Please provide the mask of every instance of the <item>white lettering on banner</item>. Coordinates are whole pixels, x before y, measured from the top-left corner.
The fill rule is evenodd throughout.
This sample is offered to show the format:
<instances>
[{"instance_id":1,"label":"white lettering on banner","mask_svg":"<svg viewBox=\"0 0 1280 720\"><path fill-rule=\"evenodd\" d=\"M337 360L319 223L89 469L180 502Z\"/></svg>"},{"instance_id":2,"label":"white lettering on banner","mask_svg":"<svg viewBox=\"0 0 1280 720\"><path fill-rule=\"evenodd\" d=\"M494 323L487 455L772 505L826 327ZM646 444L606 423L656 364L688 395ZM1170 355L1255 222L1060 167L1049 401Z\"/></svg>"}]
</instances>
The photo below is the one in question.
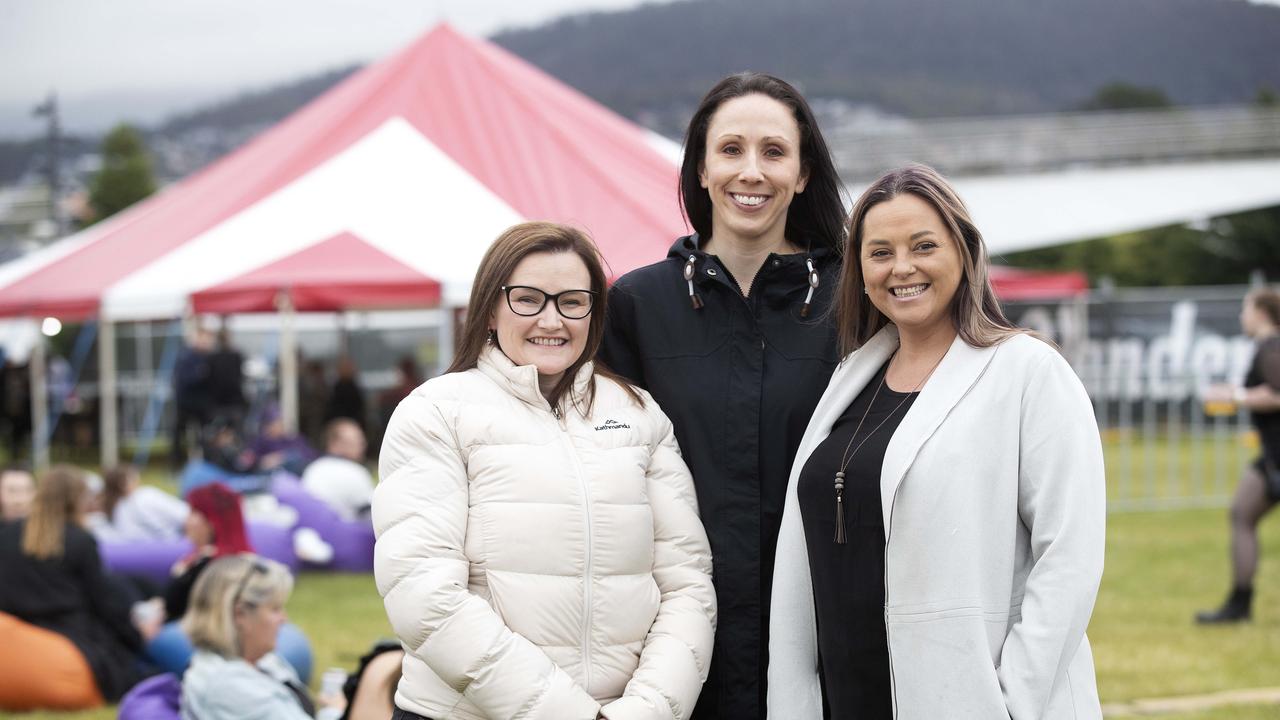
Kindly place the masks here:
<instances>
[{"instance_id":1,"label":"white lettering on banner","mask_svg":"<svg viewBox=\"0 0 1280 720\"><path fill-rule=\"evenodd\" d=\"M1211 332L1196 333L1197 303L1191 299L1173 303L1168 333L1147 341L1135 336L1086 338L1080 310L1067 302L1059 306L1056 321L1046 307L1032 307L1019 318L1018 323L1054 338L1060 343L1064 354L1080 374L1091 397L1100 400L1137 400L1147 398L1163 401L1201 398L1207 386L1223 382L1238 385L1242 382L1254 350L1253 341L1242 335L1227 337Z\"/></svg>"}]
</instances>

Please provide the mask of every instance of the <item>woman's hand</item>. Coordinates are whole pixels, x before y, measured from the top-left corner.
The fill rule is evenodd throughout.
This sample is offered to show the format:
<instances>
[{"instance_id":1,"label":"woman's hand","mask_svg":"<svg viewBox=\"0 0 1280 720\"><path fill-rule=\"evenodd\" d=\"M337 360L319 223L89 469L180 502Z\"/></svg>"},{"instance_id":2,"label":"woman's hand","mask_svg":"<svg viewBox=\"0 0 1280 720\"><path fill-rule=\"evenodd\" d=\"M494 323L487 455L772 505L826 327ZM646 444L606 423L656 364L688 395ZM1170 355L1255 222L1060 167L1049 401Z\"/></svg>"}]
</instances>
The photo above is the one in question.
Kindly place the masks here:
<instances>
[{"instance_id":1,"label":"woman's hand","mask_svg":"<svg viewBox=\"0 0 1280 720\"><path fill-rule=\"evenodd\" d=\"M162 629L165 619L165 610L163 600L157 596L147 600L136 603L131 610L131 619L132 623L143 639L145 643L149 643Z\"/></svg>"},{"instance_id":2,"label":"woman's hand","mask_svg":"<svg viewBox=\"0 0 1280 720\"><path fill-rule=\"evenodd\" d=\"M1231 403L1235 401L1235 388L1227 384L1215 384L1205 389L1202 400L1206 403Z\"/></svg>"}]
</instances>

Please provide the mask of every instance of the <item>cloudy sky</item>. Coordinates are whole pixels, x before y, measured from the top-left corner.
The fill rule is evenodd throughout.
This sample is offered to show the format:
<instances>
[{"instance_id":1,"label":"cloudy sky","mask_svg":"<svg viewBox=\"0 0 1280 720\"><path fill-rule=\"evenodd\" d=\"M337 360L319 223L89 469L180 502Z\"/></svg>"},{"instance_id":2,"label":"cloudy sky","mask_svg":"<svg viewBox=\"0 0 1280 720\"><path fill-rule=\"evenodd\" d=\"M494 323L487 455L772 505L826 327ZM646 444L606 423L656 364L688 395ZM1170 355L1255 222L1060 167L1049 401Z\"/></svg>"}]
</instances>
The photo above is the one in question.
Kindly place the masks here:
<instances>
[{"instance_id":1,"label":"cloudy sky","mask_svg":"<svg viewBox=\"0 0 1280 720\"><path fill-rule=\"evenodd\" d=\"M505 28L534 25L566 13L629 8L643 0L313 0L0 0L0 138L37 134L41 126L29 111L53 89L58 93L68 127L92 129L124 116L146 122L213 100L351 63L379 58L399 48L436 23L445 19L467 33L488 35Z\"/></svg>"}]
</instances>

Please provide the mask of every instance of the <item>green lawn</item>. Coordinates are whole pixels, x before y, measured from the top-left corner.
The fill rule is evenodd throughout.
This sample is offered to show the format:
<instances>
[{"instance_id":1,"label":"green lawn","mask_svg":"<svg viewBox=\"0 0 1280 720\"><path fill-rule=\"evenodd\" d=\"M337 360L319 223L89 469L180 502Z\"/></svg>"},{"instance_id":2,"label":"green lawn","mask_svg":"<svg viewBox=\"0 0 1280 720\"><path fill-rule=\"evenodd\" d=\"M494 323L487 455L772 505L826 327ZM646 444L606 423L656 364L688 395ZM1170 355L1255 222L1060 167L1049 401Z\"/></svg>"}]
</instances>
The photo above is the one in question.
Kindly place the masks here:
<instances>
[{"instance_id":1,"label":"green lawn","mask_svg":"<svg viewBox=\"0 0 1280 720\"><path fill-rule=\"evenodd\" d=\"M392 636L371 574L334 574L304 573L299 577L293 594L287 606L289 618L306 632L312 644L316 679L327 667L341 667L349 671L353 669L359 657L379 638ZM0 717L16 717L28 720L109 720L117 717L113 707L99 710L73 713L35 713L10 716L0 712Z\"/></svg>"},{"instance_id":2,"label":"green lawn","mask_svg":"<svg viewBox=\"0 0 1280 720\"><path fill-rule=\"evenodd\" d=\"M1190 623L1193 611L1219 602L1227 585L1225 516L1223 510L1182 510L1141 513L1117 513L1110 516L1106 573L1089 632L1095 656L1100 691L1105 702L1280 685L1280 574L1271 570L1280 560L1280 521L1272 517L1264 526L1264 565L1258 585L1259 596L1254 623L1230 628L1199 628ZM380 601L369 575L331 575L303 573L288 608L291 619L305 629L314 644L317 673L330 665L350 668L373 639L390 633ZM1187 715L1165 715L1166 720L1257 720L1280 717L1280 707L1245 706ZM35 719L100 720L115 717L112 710L69 714L40 713L26 716Z\"/></svg>"},{"instance_id":3,"label":"green lawn","mask_svg":"<svg viewBox=\"0 0 1280 720\"><path fill-rule=\"evenodd\" d=\"M1280 707L1272 705L1254 705L1223 708L1201 713L1164 715L1156 716L1163 720L1276 720L1280 715Z\"/></svg>"},{"instance_id":4,"label":"green lawn","mask_svg":"<svg viewBox=\"0 0 1280 720\"><path fill-rule=\"evenodd\" d=\"M1254 622L1238 626L1203 628L1191 624L1194 610L1215 606L1222 600L1228 584L1226 520L1223 509L1114 514L1109 518L1107 566L1089 633L1094 650L1100 689L1104 701L1118 702L1141 698L1203 693L1232 688L1280 686L1280 574L1272 570L1280 558L1280 523L1273 517L1263 524L1263 565L1257 585ZM1280 709L1273 709L1273 717L1280 717Z\"/></svg>"},{"instance_id":5,"label":"green lawn","mask_svg":"<svg viewBox=\"0 0 1280 720\"><path fill-rule=\"evenodd\" d=\"M1199 628L1191 623L1193 611L1220 603L1228 584L1226 518L1223 509L1188 509L1151 512L1116 512L1109 517L1106 571L1089 632L1095 657L1100 692L1106 704L1138 699L1205 693L1230 689L1280 686L1280 573L1273 569L1280 561L1280 513L1263 524L1263 565L1258 582L1254 622L1237 627ZM371 576L305 573L299 579L288 609L292 621L301 626L312 640L317 674L330 665L350 669L373 640L390 634ZM1195 447L1184 439L1174 443L1159 441L1150 450L1137 443L1127 451L1135 465L1149 457L1159 463L1159 478L1166 478L1169 456L1184 464L1220 451L1224 463L1235 454L1233 437L1223 449ZM1167 720L1257 720L1280 717L1280 705L1226 707L1209 712L1159 716ZM1140 478L1122 486L1116 474L1123 469L1122 447L1111 437L1104 445L1108 455L1109 495L1113 502L1144 488ZM116 716L113 709L79 713L38 713L22 716L34 720L104 720ZM1172 498L1200 487L1185 481L1156 485L1157 496ZM172 488L172 482L161 473L147 472L147 481ZM1229 490L1239 466L1231 461Z\"/></svg>"}]
</instances>

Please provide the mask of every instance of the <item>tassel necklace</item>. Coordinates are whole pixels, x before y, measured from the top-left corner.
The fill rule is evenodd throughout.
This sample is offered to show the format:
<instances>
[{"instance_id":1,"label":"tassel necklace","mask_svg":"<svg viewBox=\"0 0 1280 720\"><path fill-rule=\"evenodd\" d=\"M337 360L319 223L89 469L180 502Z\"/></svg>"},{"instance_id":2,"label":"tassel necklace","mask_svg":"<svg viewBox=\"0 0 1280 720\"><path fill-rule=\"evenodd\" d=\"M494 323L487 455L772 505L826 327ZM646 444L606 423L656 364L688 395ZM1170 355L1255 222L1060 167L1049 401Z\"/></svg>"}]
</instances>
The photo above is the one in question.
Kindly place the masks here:
<instances>
[{"instance_id":1,"label":"tassel necklace","mask_svg":"<svg viewBox=\"0 0 1280 720\"><path fill-rule=\"evenodd\" d=\"M839 469L834 475L834 483L836 506L836 524L834 542L842 545L847 543L845 528L845 518L843 497L845 474L849 464L865 442L877 433L906 403L925 383L936 369L946 353L945 352L913 390L909 393L866 436L854 448L853 443L857 436L877 398L880 391L885 385L889 367L887 367L875 391L851 437L844 451ZM889 362L890 367L896 356L896 350Z\"/></svg>"}]
</instances>

